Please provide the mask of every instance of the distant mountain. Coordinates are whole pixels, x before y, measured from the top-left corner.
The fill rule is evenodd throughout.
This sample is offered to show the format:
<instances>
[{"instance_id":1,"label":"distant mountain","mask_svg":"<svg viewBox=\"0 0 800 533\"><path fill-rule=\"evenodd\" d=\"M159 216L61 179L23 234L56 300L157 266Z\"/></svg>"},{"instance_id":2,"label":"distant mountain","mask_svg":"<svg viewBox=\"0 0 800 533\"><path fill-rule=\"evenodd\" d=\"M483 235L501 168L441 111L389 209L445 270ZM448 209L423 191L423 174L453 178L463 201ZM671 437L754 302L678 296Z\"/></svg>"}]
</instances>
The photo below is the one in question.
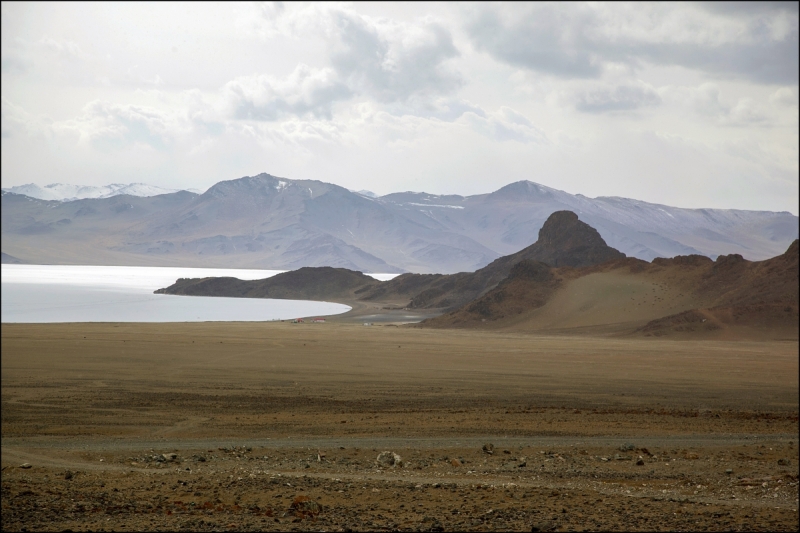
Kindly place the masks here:
<instances>
[{"instance_id":1,"label":"distant mountain","mask_svg":"<svg viewBox=\"0 0 800 533\"><path fill-rule=\"evenodd\" d=\"M25 262L21 260L20 259L10 255L3 252L3 253L0 254L2 264L21 264Z\"/></svg>"},{"instance_id":2,"label":"distant mountain","mask_svg":"<svg viewBox=\"0 0 800 533\"><path fill-rule=\"evenodd\" d=\"M525 181L510 184L490 194L467 196L404 192L373 198L365 190L358 193L317 180L294 180L262 175L220 182L201 194L182 192L147 197L127 194L69 201L48 201L4 190L2 197L2 251L31 263L112 264L287 269L309 266L328 266L368 272L452 273L477 271L500 257L511 255L531 245L548 216L557 211L572 211L594 228L607 245L625 254L649 261L657 257L696 254L712 257L735 253L754 261L778 255L798 236L798 217L785 212L697 209L684 209L620 198L588 198Z\"/></svg>"},{"instance_id":3,"label":"distant mountain","mask_svg":"<svg viewBox=\"0 0 800 533\"><path fill-rule=\"evenodd\" d=\"M543 265L545 272L552 266L584 267L624 258L624 254L608 246L594 229L579 220L573 212L561 211L550 215L540 231L537 242L515 254L499 258L488 265L474 272L463 272L449 275L403 274L389 281L380 282L362 274L342 269L320 268L306 268L278 275L264 280L244 281L232 278L182 279L156 293L184 295L251 297L273 297L293 299L336 299L393 302L415 309L454 309L482 295L506 279L518 263L525 262Z\"/></svg>"},{"instance_id":4,"label":"distant mountain","mask_svg":"<svg viewBox=\"0 0 800 533\"><path fill-rule=\"evenodd\" d=\"M528 245L547 217L553 212L563 210L573 211L586 223L595 228L609 245L628 255L649 261L656 257L672 257L677 255L700 254L714 258L718 255L738 253L751 260L765 259L782 253L793 239L798 238L798 217L786 212L709 209L686 209L616 197L602 197L591 199L579 194L574 195L528 181L520 181L508 185L492 193L465 197L453 195L441 196L412 192L389 194L379 199L407 209L423 212L446 228L460 231L502 255L510 254Z\"/></svg>"},{"instance_id":5,"label":"distant mountain","mask_svg":"<svg viewBox=\"0 0 800 533\"><path fill-rule=\"evenodd\" d=\"M325 267L303 268L261 280L245 281L233 278L181 279L156 293L182 295L334 300L356 306L417 308L445 313L422 322L421 327L498 329L510 331L658 336L669 335L721 338L796 339L798 335L798 270L800 258L796 239L781 256L758 262L747 261L737 254L719 256L715 261L700 255L657 258L650 262L628 257L608 246L594 229L578 219L574 212L562 211L551 214L541 229L537 242L513 255L501 257L476 272L446 275L404 274L384 283L350 270Z\"/></svg>"},{"instance_id":6,"label":"distant mountain","mask_svg":"<svg viewBox=\"0 0 800 533\"><path fill-rule=\"evenodd\" d=\"M505 279L518 263L525 261L541 262L554 267L564 266L577 267L591 266L626 257L620 251L608 246L596 230L578 219L577 215L570 211L560 211L551 214L539 231L537 242L516 253L499 258L488 265L473 272L464 272L451 275L427 276L416 274L404 274L381 284L363 295L360 299L373 300L383 300L389 295L399 298L405 297L410 299L408 306L412 308L439 308L450 309L463 305L480 296Z\"/></svg>"},{"instance_id":7,"label":"distant mountain","mask_svg":"<svg viewBox=\"0 0 800 533\"><path fill-rule=\"evenodd\" d=\"M87 186L55 183L42 187L32 183L1 189L4 191L24 195L42 200L69 201L90 198L106 198L122 194L141 197L147 197L178 192L180 189L170 189L142 183L120 184L111 184L103 186ZM201 192L194 190L188 190L192 192Z\"/></svg>"}]
</instances>

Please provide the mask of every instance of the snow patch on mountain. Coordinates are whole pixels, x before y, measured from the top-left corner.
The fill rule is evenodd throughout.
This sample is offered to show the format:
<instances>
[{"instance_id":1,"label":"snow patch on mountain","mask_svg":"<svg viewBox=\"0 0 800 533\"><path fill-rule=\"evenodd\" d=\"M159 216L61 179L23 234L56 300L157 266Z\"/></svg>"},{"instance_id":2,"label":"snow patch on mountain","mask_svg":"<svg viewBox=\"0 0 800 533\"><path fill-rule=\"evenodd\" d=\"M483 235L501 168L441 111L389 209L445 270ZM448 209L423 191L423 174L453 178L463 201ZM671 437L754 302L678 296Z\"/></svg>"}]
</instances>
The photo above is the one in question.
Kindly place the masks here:
<instances>
[{"instance_id":1,"label":"snow patch on mountain","mask_svg":"<svg viewBox=\"0 0 800 533\"><path fill-rule=\"evenodd\" d=\"M409 205L427 207L436 207L456 209L464 209L464 206L445 205L439 204L432 204L414 203L410 202L406 204Z\"/></svg>"}]
</instances>

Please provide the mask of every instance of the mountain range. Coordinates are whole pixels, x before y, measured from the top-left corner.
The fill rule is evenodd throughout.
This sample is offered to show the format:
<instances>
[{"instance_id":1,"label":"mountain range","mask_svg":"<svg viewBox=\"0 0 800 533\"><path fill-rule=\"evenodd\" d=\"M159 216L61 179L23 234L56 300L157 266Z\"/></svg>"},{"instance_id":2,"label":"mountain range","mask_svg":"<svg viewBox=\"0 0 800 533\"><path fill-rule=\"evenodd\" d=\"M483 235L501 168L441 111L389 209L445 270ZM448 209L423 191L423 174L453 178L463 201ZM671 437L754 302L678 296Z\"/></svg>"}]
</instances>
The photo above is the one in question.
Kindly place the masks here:
<instances>
[{"instance_id":1,"label":"mountain range","mask_svg":"<svg viewBox=\"0 0 800 533\"><path fill-rule=\"evenodd\" d=\"M33 183L1 189L7 192L21 194L41 200L68 201L90 198L107 198L119 195L128 195L142 197L147 197L177 192L181 189L170 189L142 183L120 184L112 184L101 186L78 185L55 183L42 187ZM201 191L194 189L187 189L191 192L200 193Z\"/></svg>"},{"instance_id":2,"label":"mountain range","mask_svg":"<svg viewBox=\"0 0 800 533\"><path fill-rule=\"evenodd\" d=\"M725 338L798 338L798 280L800 256L796 239L782 255L754 263L737 254L719 256L715 261L701 254L654 259L650 262L628 257L606 244L597 231L568 210L552 213L540 229L537 242L512 255L501 257L475 272L451 274L404 274L384 282L351 270L327 267L307 267L259 280L246 281L233 278L180 279L155 293L179 295L330 300L353 305L355 318L378 309L428 310L433 317L423 321L420 327L497 329L524 332L706 336Z\"/></svg>"},{"instance_id":3,"label":"mountain range","mask_svg":"<svg viewBox=\"0 0 800 533\"><path fill-rule=\"evenodd\" d=\"M786 212L679 208L616 197L586 198L527 181L515 182L491 193L466 196L405 192L376 197L367 191L355 192L318 180L293 180L262 174L217 183L202 194L181 191L151 196L120 194L103 198L85 198L69 201L40 199L8 189L2 192L2 259L29 263L188 266L277 269L328 266L366 272L456 273L477 271L500 257L514 254L532 243L550 213L566 210L573 211L612 247L629 256L649 261L655 258L695 254L715 259L718 255L739 254L752 261L777 256L798 236L798 217Z\"/></svg>"},{"instance_id":4,"label":"mountain range","mask_svg":"<svg viewBox=\"0 0 800 533\"><path fill-rule=\"evenodd\" d=\"M175 284L156 293L183 295L225 296L259 298L312 299L332 298L391 303L415 309L454 309L480 296L503 281L518 263L528 261L555 266L583 267L626 257L622 253L608 246L595 229L582 222L571 211L560 211L550 215L540 230L538 239L535 243L512 255L501 257L473 272L461 272L453 274L424 274L406 273L387 281L382 282L358 272L327 267L306 267L262 280L245 281L232 278L179 279Z\"/></svg>"}]
</instances>

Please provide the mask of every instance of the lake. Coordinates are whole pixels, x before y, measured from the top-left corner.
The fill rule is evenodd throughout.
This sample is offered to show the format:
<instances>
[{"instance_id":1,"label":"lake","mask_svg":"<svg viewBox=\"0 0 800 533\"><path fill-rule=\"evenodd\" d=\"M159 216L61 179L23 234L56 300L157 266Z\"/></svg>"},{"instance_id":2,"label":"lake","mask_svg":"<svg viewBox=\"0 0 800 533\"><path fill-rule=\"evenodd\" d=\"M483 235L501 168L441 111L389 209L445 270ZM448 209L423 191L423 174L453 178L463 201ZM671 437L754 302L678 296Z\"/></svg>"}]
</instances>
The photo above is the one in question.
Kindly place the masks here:
<instances>
[{"instance_id":1,"label":"lake","mask_svg":"<svg viewBox=\"0 0 800 533\"><path fill-rule=\"evenodd\" d=\"M169 286L179 278L195 278L228 276L246 280L263 279L285 271L268 270L114 266L33 265L2 264L1 322L7 323L100 322L182 322L205 321L259 321L284 320L315 315L332 315L347 312L351 307L337 303L297 300L195 297L153 294L156 289ZM385 280L393 278L397 274L369 274L378 279Z\"/></svg>"}]
</instances>

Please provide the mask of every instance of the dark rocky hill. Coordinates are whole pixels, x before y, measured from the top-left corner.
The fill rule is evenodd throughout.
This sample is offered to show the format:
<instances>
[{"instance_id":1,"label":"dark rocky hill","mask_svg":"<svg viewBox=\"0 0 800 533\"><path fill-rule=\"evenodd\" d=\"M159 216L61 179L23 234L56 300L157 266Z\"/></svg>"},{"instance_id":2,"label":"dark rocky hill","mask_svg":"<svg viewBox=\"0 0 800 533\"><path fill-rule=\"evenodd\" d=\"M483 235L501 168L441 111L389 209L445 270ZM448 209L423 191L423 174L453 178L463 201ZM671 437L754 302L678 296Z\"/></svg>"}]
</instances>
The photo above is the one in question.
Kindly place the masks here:
<instances>
[{"instance_id":1,"label":"dark rocky hill","mask_svg":"<svg viewBox=\"0 0 800 533\"><path fill-rule=\"evenodd\" d=\"M453 309L477 298L506 278L514 266L521 261L535 261L557 267L564 266L578 267L596 265L610 260L624 258L624 254L608 246L596 230L578 219L575 213L568 211L559 211L550 215L539 231L538 240L533 244L514 254L497 259L488 265L472 273L462 273L446 276L423 276L408 274L396 278L383 284L372 292L364 295L363 299L380 299L390 294L410 298L409 308L436 308Z\"/></svg>"},{"instance_id":2,"label":"dark rocky hill","mask_svg":"<svg viewBox=\"0 0 800 533\"><path fill-rule=\"evenodd\" d=\"M497 259L485 267L470 273L465 272L449 275L404 274L382 284L362 274L343 269L317 268L305 268L255 282L234 281L230 278L195 280L183 280L161 291L170 294L189 294L213 296L240 296L300 299L349 298L371 301L407 302L408 307L419 309L453 309L477 298L505 279L516 264L522 261L546 263L553 266L588 266L625 257L622 253L608 246L594 229L579 220L573 212L561 211L552 214L541 228L537 242L513 255Z\"/></svg>"},{"instance_id":3,"label":"dark rocky hill","mask_svg":"<svg viewBox=\"0 0 800 533\"><path fill-rule=\"evenodd\" d=\"M423 322L422 327L485 327L529 331L553 330L553 323L568 324L572 327L595 327L605 324L618 331L652 336L712 334L723 338L727 335L763 338L796 338L798 334L798 314L800 303L800 255L796 239L784 254L764 261L750 262L737 255L719 256L715 262L704 256L680 256L669 259L656 259L649 263L634 258L614 259L592 266L555 268L543 263L524 260L515 265L507 278L485 294L453 311ZM552 316L561 314L560 320L552 321ZM605 306L606 312L591 311ZM645 289L638 293L630 287Z\"/></svg>"},{"instance_id":4,"label":"dark rocky hill","mask_svg":"<svg viewBox=\"0 0 800 533\"><path fill-rule=\"evenodd\" d=\"M357 290L373 288L382 282L369 276L343 268L321 267L306 267L293 271L285 272L266 279L258 280L242 280L230 277L191 279L187 278L178 279L172 286L154 291L158 294L257 298L295 299L308 300L355 299Z\"/></svg>"}]
</instances>

